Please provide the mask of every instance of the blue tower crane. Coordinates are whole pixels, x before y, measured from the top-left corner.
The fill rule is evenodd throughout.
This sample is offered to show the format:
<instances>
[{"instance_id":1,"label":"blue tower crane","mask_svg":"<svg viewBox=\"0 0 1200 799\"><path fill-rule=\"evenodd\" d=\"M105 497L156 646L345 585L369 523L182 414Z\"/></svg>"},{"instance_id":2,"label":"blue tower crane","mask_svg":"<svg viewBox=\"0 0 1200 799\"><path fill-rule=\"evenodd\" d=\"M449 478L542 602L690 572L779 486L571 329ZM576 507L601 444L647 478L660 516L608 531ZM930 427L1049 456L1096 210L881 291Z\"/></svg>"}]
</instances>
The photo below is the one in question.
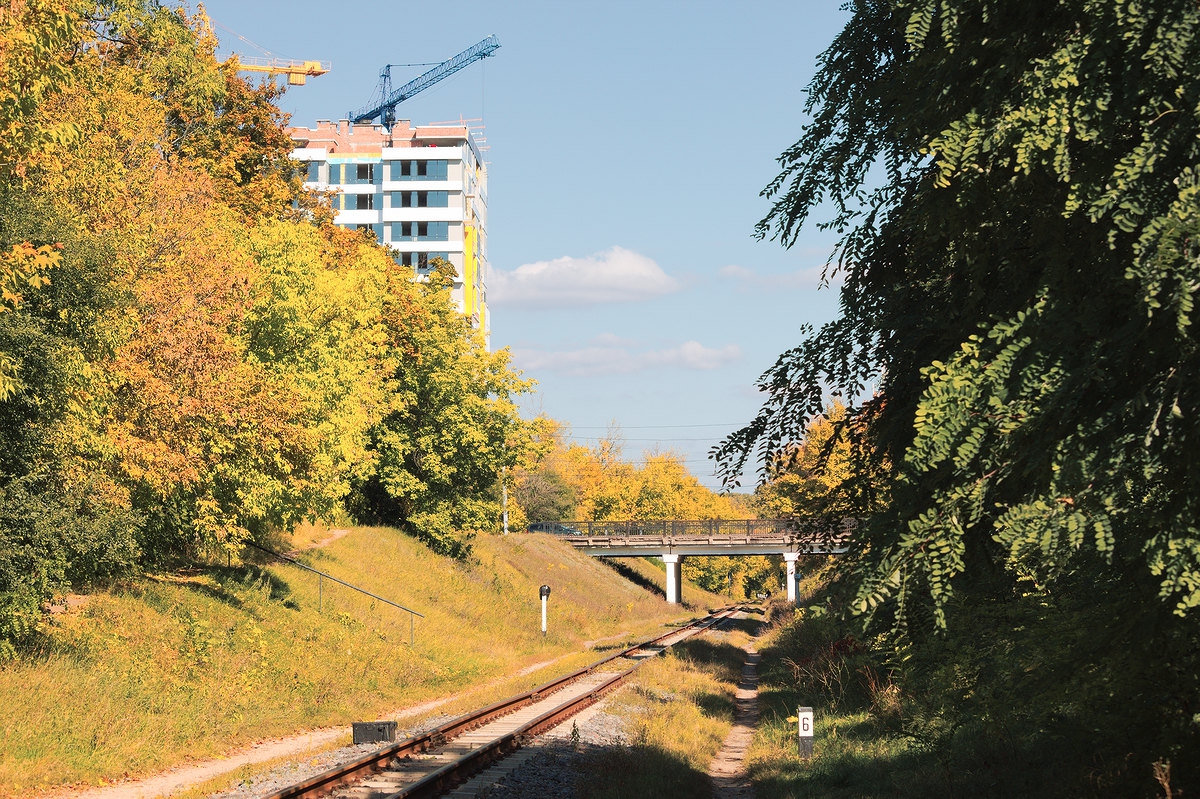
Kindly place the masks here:
<instances>
[{"instance_id":1,"label":"blue tower crane","mask_svg":"<svg viewBox=\"0 0 1200 799\"><path fill-rule=\"evenodd\" d=\"M444 79L478 60L491 56L501 46L496 36L492 35L393 91L391 87L391 65L385 65L380 74L380 83L376 95L368 105L347 115L350 120L357 123L370 122L378 118L390 129L396 120L395 108L398 104Z\"/></svg>"}]
</instances>

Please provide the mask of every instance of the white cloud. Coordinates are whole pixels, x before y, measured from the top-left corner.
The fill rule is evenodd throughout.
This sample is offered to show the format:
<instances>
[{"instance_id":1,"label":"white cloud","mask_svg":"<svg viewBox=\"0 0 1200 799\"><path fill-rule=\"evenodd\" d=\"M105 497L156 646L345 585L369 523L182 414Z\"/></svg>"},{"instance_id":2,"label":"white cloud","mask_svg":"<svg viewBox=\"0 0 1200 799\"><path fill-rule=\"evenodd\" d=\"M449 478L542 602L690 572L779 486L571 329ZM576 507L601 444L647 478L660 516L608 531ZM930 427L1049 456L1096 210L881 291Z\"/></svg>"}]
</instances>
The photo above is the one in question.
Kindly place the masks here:
<instances>
[{"instance_id":1,"label":"white cloud","mask_svg":"<svg viewBox=\"0 0 1200 799\"><path fill-rule=\"evenodd\" d=\"M517 349L513 351L513 364L535 378L539 373L553 372L571 376L593 376L632 373L649 369L676 368L696 370L711 370L740 359L743 351L736 344L717 348L709 348L695 341L688 341L676 347L658 350L638 351L630 347L596 345L569 351L550 351L530 349ZM606 335L599 338L607 342L616 338Z\"/></svg>"},{"instance_id":2,"label":"white cloud","mask_svg":"<svg viewBox=\"0 0 1200 799\"><path fill-rule=\"evenodd\" d=\"M489 277L488 297L489 305L512 307L564 307L638 301L673 293L680 288L679 281L666 274L651 258L620 247L614 247L602 253L584 258L564 257L522 265L511 271L493 270Z\"/></svg>"},{"instance_id":3,"label":"white cloud","mask_svg":"<svg viewBox=\"0 0 1200 799\"><path fill-rule=\"evenodd\" d=\"M684 368L705 370L717 368L740 358L742 353L737 345L727 345L718 349L708 348L691 339L676 348L647 354L651 365L679 366Z\"/></svg>"},{"instance_id":4,"label":"white cloud","mask_svg":"<svg viewBox=\"0 0 1200 799\"><path fill-rule=\"evenodd\" d=\"M754 272L746 267L739 265L727 265L719 269L718 273L723 277L734 279L748 280L754 277Z\"/></svg>"},{"instance_id":5,"label":"white cloud","mask_svg":"<svg viewBox=\"0 0 1200 799\"><path fill-rule=\"evenodd\" d=\"M721 277L736 281L740 290L757 289L777 290L782 289L814 289L820 287L823 266L809 267L786 273L761 274L744 266L733 264L719 268L718 273ZM835 276L833 284L840 282L840 277Z\"/></svg>"},{"instance_id":6,"label":"white cloud","mask_svg":"<svg viewBox=\"0 0 1200 799\"><path fill-rule=\"evenodd\" d=\"M618 347L622 348L627 347L636 346L638 342L634 339L623 337L613 333L606 332L598 335L593 338L591 343L596 346L611 347Z\"/></svg>"}]
</instances>

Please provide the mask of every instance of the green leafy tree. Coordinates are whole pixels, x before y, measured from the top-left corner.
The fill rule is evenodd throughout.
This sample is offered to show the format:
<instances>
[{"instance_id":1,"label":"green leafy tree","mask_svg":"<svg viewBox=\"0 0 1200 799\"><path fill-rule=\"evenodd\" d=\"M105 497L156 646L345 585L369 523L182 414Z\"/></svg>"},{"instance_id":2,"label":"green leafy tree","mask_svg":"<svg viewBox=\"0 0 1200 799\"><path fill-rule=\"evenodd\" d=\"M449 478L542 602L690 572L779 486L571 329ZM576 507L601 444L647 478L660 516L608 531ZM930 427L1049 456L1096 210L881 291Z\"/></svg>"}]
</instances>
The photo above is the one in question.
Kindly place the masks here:
<instances>
[{"instance_id":1,"label":"green leafy tree","mask_svg":"<svg viewBox=\"0 0 1200 799\"><path fill-rule=\"evenodd\" d=\"M474 534L498 529L501 509L496 489L503 469L514 466L529 443L534 426L520 418L514 398L533 386L508 366L509 351L489 352L470 323L456 308L450 295L454 274L452 265L436 258L428 278L414 283L411 269L394 265L383 315L387 339L393 358L385 415L369 434L373 466L350 499L350 507L359 517L397 525L426 542L433 550L456 557L466 557Z\"/></svg>"},{"instance_id":2,"label":"green leafy tree","mask_svg":"<svg viewBox=\"0 0 1200 799\"><path fill-rule=\"evenodd\" d=\"M0 180L6 188L19 190L25 183L29 154L45 144L75 141L78 131L73 122L37 113L43 102L69 87L72 79L71 60L78 44L85 39L85 4L68 0L0 3ZM54 246L13 240L13 232L0 225L0 313L18 308L27 292L48 284L50 270L59 262L60 254ZM0 400L5 400L22 387L16 355L0 348Z\"/></svg>"},{"instance_id":3,"label":"green leafy tree","mask_svg":"<svg viewBox=\"0 0 1200 799\"><path fill-rule=\"evenodd\" d=\"M289 525L303 515L330 516L350 491L351 482L369 470L368 431L384 413L386 368L390 363L381 313L391 260L383 250L354 233L329 224L311 226L269 216L259 219L250 233L250 249L260 269L250 308L243 324L249 359L271 377L272 383L296 388L307 453L307 468L286 486L287 506L296 510L286 521Z\"/></svg>"},{"instance_id":4,"label":"green leafy tree","mask_svg":"<svg viewBox=\"0 0 1200 799\"><path fill-rule=\"evenodd\" d=\"M135 570L237 552L245 540L335 508L368 465L367 430L381 417L390 366L381 311L391 262L382 249L334 226L319 200L299 194L281 112L273 105L274 89L251 86L215 60L207 20L141 0L122 0L84 7L29 1L0 7L0 124L13 136L2 144L11 169L0 169L0 502L0 641L27 641L47 599L63 589ZM69 120L73 138L61 135L56 120ZM8 103L13 84L30 94Z\"/></svg>"},{"instance_id":5,"label":"green leafy tree","mask_svg":"<svg viewBox=\"0 0 1200 799\"><path fill-rule=\"evenodd\" d=\"M1197 268L1198 182L1198 7L1188 1L1133 8L1114 2L944 4L923 2L854 4L855 17L827 52L809 93L813 120L798 143L781 157L784 170L767 191L777 201L758 229L790 245L814 208L832 209L821 225L844 232L830 269L842 272L841 317L811 334L762 378L770 399L754 423L728 441L722 451L733 474L757 444L772 457L796 441L830 385L853 398L877 382L879 397L851 411L871 432L878 456L897 465L891 514L873 527L860 604L863 611L923 590L939 611L973 558L1043 582L1096 555L1121 574L1154 576L1160 595L1182 614L1200 602L1199 478L1195 449L1196 351L1191 321Z\"/></svg>"},{"instance_id":6,"label":"green leafy tree","mask_svg":"<svg viewBox=\"0 0 1200 799\"><path fill-rule=\"evenodd\" d=\"M980 602L1076 608L1109 601L1114 647L1157 654L1131 669L1081 646L1078 657L1093 659L1096 691L1108 679L1137 707L1169 707L1155 720L1140 712L1144 758L1176 752L1174 762L1195 762L1197 687L1196 672L1196 607L1200 602L1200 385L1193 313L1200 271L1200 7L1190 0L1134 4L1105 0L1056 2L907 0L890 3L852 2L853 18L824 55L809 91L810 124L780 160L783 170L765 192L775 202L758 230L790 246L815 213L819 226L842 234L828 270L841 276L840 316L806 335L759 382L770 396L754 422L720 447L730 477L756 452L764 469L797 443L831 387L849 399L875 395L848 410L863 444L852 483L890 463L884 509L869 515L855 542L858 612L904 625L916 637ZM1062 695L1048 717L1078 718L1073 698ZM1171 685L1170 698L1150 699L1146 685Z\"/></svg>"}]
</instances>

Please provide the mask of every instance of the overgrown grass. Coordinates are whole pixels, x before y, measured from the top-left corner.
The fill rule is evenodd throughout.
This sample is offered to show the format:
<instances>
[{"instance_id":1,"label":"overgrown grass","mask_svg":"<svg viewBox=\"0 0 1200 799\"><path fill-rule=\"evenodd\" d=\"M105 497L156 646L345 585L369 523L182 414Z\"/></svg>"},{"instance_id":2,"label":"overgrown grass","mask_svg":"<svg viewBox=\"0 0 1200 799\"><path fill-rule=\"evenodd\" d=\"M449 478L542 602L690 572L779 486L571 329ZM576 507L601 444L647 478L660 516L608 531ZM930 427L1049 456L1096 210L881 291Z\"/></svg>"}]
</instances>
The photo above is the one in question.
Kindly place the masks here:
<instances>
[{"instance_id":1,"label":"overgrown grass","mask_svg":"<svg viewBox=\"0 0 1200 799\"><path fill-rule=\"evenodd\" d=\"M610 569L550 538L537 536L480 537L470 564L440 558L395 530L361 529L303 557L310 565L427 615L415 623L415 646L409 646L409 615L325 580L320 601L317 576L281 563L223 565L132 583L89 597L79 609L56 616L36 649L0 670L0 796L24 795L67 783L88 784L151 772L191 759L212 756L259 738L281 736L302 729L373 718L580 650L584 641L616 635L641 636L688 614L622 579ZM551 584L549 635L541 637L538 585ZM492 687L510 693L548 679L544 670ZM586 654L564 659L562 671L589 659Z\"/></svg>"},{"instance_id":2,"label":"overgrown grass","mask_svg":"<svg viewBox=\"0 0 1200 799\"><path fill-rule=\"evenodd\" d=\"M733 725L735 691L745 658L743 648L759 625L752 620L729 632L713 633L686 641L642 666L632 684L618 693L610 703L610 712L625 718L630 747L611 747L583 760L577 791L583 799L611 799L634 796L707 796L711 790L707 770Z\"/></svg>"},{"instance_id":3,"label":"overgrown grass","mask_svg":"<svg viewBox=\"0 0 1200 799\"><path fill-rule=\"evenodd\" d=\"M811 607L799 609L764 640L760 688L761 724L751 751L750 775L760 799L879 797L1155 797L1184 795L1196 773L1197 741L1168 731L1195 711L1170 697L1186 696L1196 681L1196 653L1182 636L1177 650L1138 645L1152 633L1119 617L1121 603L1107 602L1101 589L1084 599L1031 594L1003 599L975 598L950 608L950 631L916 641L886 637L858 640L853 627L831 612L819 593ZM795 725L787 720L801 704L817 710L813 760L799 760Z\"/></svg>"},{"instance_id":4,"label":"overgrown grass","mask_svg":"<svg viewBox=\"0 0 1200 799\"><path fill-rule=\"evenodd\" d=\"M760 723L749 756L748 772L760 799L797 799L801 797L938 796L945 793L930 786L911 794L901 790L896 764L907 756L913 743L900 734L901 717L898 690L874 654L857 641L820 605L805 609L773 608L776 620L783 622L762 641L759 691ZM799 759L796 723L792 719L801 705L815 709L814 754L811 762Z\"/></svg>"}]
</instances>

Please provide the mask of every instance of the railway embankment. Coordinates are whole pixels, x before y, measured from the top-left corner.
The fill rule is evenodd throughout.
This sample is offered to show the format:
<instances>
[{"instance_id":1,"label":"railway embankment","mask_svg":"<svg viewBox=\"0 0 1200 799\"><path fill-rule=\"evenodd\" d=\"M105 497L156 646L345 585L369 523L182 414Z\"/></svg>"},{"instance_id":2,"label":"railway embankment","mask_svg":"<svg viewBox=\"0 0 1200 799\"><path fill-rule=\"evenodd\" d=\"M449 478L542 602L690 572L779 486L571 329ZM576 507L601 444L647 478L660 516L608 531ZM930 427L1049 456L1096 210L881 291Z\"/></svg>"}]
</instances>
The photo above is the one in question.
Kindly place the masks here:
<instances>
[{"instance_id":1,"label":"railway embankment","mask_svg":"<svg viewBox=\"0 0 1200 799\"><path fill-rule=\"evenodd\" d=\"M264 561L198 567L121 585L71 601L46 624L38 647L0 670L0 699L7 707L0 728L0 796L36 795L126 781L300 731L344 725L444 697L449 700L429 713L456 713L462 704L511 693L546 680L544 663L569 671L588 659L585 641L642 637L720 599L687 586L683 609L547 536L480 537L470 562L458 562L435 555L410 538L388 529L362 527L299 555L306 564L424 614L420 619L284 563ZM547 635L541 635L539 585L553 586ZM650 582L658 581L651 564L638 563Z\"/></svg>"}]
</instances>

